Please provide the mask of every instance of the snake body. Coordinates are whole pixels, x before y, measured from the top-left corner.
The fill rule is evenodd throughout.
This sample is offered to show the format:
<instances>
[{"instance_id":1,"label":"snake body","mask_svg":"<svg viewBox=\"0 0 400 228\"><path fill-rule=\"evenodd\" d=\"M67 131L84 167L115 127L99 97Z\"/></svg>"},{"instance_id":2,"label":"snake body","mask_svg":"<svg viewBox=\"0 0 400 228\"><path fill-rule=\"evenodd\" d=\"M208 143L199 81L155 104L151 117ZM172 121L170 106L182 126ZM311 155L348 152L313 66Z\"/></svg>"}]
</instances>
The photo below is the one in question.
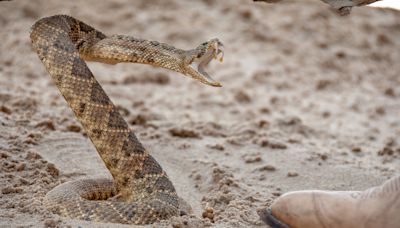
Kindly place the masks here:
<instances>
[{"instance_id":1,"label":"snake body","mask_svg":"<svg viewBox=\"0 0 400 228\"><path fill-rule=\"evenodd\" d=\"M112 64L123 62L143 63L162 67L178 72L212 86L221 86L218 82L214 81L203 69L214 58L219 57L222 52L222 44L216 39L205 42L194 49L188 50L179 49L167 44L121 35L108 36L88 25L72 17L64 15L58 15L40 19L32 27L30 37L34 49L58 88L80 122L112 176L114 180L102 179L87 179L68 182L60 185L48 192L44 199L44 204L49 210L62 216L92 221L134 224L148 224L180 214L180 200L172 183L159 164L142 145L129 127L87 66L85 61L97 61ZM197 64L197 69L192 65Z\"/></svg>"}]
</instances>

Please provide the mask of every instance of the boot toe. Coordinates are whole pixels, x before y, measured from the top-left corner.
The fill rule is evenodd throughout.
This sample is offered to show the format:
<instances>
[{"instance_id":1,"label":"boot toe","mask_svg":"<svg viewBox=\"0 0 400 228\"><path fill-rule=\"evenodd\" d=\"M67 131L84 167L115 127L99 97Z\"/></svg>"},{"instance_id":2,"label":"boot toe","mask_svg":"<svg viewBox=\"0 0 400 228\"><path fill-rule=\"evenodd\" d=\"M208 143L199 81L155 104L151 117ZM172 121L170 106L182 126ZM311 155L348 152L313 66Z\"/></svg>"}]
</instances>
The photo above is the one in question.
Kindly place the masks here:
<instances>
[{"instance_id":1,"label":"boot toe","mask_svg":"<svg viewBox=\"0 0 400 228\"><path fill-rule=\"evenodd\" d=\"M271 208L264 208L266 209L259 210L258 213L262 221L267 224L271 227L274 228L288 228L290 227L275 217L272 213L272 212Z\"/></svg>"},{"instance_id":2,"label":"boot toe","mask_svg":"<svg viewBox=\"0 0 400 228\"><path fill-rule=\"evenodd\" d=\"M311 192L292 192L283 195L276 200L270 207L259 212L260 217L263 221L269 225L274 228L305 227L315 227L308 222L312 216L313 205Z\"/></svg>"}]
</instances>

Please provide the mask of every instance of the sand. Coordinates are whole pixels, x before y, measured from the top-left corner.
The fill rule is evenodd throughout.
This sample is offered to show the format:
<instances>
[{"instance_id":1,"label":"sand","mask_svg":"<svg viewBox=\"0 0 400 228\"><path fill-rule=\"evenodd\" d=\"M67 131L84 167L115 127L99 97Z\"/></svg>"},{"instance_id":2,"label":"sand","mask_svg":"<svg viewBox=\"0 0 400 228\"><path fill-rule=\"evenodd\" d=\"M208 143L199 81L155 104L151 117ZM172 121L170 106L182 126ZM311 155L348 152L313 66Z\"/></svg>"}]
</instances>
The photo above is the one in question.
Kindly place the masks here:
<instances>
[{"instance_id":1,"label":"sand","mask_svg":"<svg viewBox=\"0 0 400 228\"><path fill-rule=\"evenodd\" d=\"M49 213L42 205L43 196L54 187L66 181L93 176L110 176L83 130L30 46L29 34L30 26L41 17L57 14L69 14L82 20L107 34L122 34L169 43L181 48L188 49L217 36L225 45L225 60L223 64L213 62L208 69L211 75L223 84L222 88L209 87L171 71L138 64L120 64L113 66L96 63L89 64L92 71L140 139L166 170L181 197L191 204L194 211L193 215L175 218L152 225L156 227L266 227L259 219L255 209L269 206L273 200L285 192L305 189L360 190L377 185L398 173L400 162L400 63L400 13L394 10L376 9L367 7L355 8L349 17L339 17L323 4L276 4L254 3L250 0L204 1L167 0L147 1L52 1L52 0L0 2L0 227L124 227L118 224L102 224L68 219Z\"/></svg>"}]
</instances>

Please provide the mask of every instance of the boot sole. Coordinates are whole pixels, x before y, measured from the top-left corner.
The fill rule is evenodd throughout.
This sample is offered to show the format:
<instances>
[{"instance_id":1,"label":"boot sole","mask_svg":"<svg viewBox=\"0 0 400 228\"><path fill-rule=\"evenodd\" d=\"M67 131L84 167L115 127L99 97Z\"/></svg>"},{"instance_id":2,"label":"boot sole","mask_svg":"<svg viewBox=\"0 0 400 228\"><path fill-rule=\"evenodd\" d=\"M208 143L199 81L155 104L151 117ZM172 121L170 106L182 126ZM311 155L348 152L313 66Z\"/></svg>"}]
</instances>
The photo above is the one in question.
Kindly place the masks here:
<instances>
[{"instance_id":1,"label":"boot sole","mask_svg":"<svg viewBox=\"0 0 400 228\"><path fill-rule=\"evenodd\" d=\"M290 228L289 226L282 222L278 219L272 215L272 211L271 208L266 208L268 209L258 211L258 213L262 221L268 225L273 228Z\"/></svg>"}]
</instances>

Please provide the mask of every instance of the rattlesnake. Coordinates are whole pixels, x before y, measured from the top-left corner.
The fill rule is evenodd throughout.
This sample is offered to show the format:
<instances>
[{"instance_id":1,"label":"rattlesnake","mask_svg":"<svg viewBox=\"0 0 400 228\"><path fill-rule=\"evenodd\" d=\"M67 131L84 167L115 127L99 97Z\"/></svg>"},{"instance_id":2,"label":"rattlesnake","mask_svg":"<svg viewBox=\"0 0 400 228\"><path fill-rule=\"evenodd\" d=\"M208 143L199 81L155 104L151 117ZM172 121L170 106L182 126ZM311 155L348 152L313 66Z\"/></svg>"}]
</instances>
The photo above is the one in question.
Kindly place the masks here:
<instances>
[{"instance_id":1,"label":"rattlesnake","mask_svg":"<svg viewBox=\"0 0 400 228\"><path fill-rule=\"evenodd\" d=\"M44 205L53 212L68 217L91 221L136 224L148 224L180 214L181 203L173 185L158 163L141 144L119 113L116 107L110 100L87 66L84 60L113 64L121 62L131 62L148 64L162 67L178 72L212 86L221 86L218 82L214 81L203 69L214 58L218 58L222 61L223 53L222 44L217 38L203 43L194 49L186 50L179 49L167 44L134 38L129 36L121 35L108 36L86 24L74 18L64 15L58 15L40 19L33 25L30 35L33 47L63 96L74 112L114 179L89 179L73 181L62 184L47 193L44 199Z\"/></svg>"}]
</instances>

